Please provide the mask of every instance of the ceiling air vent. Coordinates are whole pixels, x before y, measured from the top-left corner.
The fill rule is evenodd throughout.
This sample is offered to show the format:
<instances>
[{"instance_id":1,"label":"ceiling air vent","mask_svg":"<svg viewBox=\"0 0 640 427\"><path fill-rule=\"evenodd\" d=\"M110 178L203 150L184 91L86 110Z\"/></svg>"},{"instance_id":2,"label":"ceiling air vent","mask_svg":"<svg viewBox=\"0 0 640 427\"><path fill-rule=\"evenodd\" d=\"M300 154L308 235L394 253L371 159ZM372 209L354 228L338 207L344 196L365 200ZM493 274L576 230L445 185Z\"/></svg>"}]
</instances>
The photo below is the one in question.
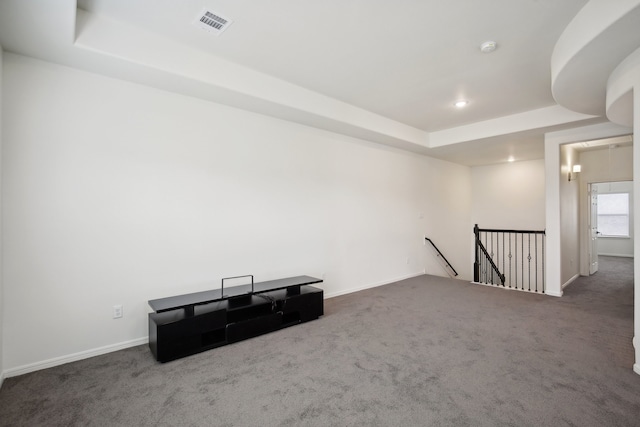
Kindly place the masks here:
<instances>
[{"instance_id":1,"label":"ceiling air vent","mask_svg":"<svg viewBox=\"0 0 640 427\"><path fill-rule=\"evenodd\" d=\"M211 32L217 35L221 34L233 21L218 14L205 9L200 13L195 21L194 20L194 25L209 32Z\"/></svg>"}]
</instances>

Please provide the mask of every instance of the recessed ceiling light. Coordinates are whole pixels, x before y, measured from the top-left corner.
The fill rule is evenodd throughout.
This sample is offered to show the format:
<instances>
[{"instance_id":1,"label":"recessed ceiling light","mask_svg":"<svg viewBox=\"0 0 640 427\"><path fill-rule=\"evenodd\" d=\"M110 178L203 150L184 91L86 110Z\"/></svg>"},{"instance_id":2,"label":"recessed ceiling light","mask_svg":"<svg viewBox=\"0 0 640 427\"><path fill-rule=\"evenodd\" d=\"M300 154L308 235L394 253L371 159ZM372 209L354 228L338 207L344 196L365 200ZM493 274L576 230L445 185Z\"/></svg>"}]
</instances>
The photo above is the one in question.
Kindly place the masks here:
<instances>
[{"instance_id":1,"label":"recessed ceiling light","mask_svg":"<svg viewBox=\"0 0 640 427\"><path fill-rule=\"evenodd\" d=\"M486 53L490 53L496 50L498 44L494 41L486 41L480 45L480 48L481 52Z\"/></svg>"},{"instance_id":2,"label":"recessed ceiling light","mask_svg":"<svg viewBox=\"0 0 640 427\"><path fill-rule=\"evenodd\" d=\"M516 159L512 156L508 156L510 157L506 160L509 162L514 162L515 160Z\"/></svg>"},{"instance_id":3,"label":"recessed ceiling light","mask_svg":"<svg viewBox=\"0 0 640 427\"><path fill-rule=\"evenodd\" d=\"M454 103L455 107L460 108L461 108L465 107L468 103L468 101L464 100L460 100Z\"/></svg>"}]
</instances>

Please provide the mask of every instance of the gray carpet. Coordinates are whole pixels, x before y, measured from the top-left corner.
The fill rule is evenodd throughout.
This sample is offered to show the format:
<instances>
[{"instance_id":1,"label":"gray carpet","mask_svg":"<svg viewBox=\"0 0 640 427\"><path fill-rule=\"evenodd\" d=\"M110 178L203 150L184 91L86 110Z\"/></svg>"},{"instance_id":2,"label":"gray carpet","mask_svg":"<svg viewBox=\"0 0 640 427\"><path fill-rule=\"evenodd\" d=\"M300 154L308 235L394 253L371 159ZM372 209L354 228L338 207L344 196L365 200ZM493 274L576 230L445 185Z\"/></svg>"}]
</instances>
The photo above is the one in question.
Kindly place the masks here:
<instances>
[{"instance_id":1,"label":"gray carpet","mask_svg":"<svg viewBox=\"0 0 640 427\"><path fill-rule=\"evenodd\" d=\"M601 271L590 278L581 278L565 289L565 297L557 298L496 289L427 275L325 301L325 317L308 323L165 364L156 363L145 345L5 380L0 393L0 426L15 426L439 426L640 426L640 377L633 372L633 284L631 259L601 257Z\"/></svg>"}]
</instances>

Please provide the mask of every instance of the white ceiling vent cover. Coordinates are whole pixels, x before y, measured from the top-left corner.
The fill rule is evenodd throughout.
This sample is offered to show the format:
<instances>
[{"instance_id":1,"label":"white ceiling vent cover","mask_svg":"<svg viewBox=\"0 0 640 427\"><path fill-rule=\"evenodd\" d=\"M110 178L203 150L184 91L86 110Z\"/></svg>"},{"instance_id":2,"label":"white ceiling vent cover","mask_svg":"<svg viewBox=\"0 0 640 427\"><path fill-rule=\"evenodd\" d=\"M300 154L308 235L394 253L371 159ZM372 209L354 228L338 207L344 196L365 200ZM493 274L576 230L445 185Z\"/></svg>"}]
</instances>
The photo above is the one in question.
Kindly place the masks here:
<instances>
[{"instance_id":1,"label":"white ceiling vent cover","mask_svg":"<svg viewBox=\"0 0 640 427\"><path fill-rule=\"evenodd\" d=\"M194 20L194 25L202 29L215 34L218 35L225 31L227 27L231 25L233 21L209 10L205 9L197 16L195 22Z\"/></svg>"}]
</instances>

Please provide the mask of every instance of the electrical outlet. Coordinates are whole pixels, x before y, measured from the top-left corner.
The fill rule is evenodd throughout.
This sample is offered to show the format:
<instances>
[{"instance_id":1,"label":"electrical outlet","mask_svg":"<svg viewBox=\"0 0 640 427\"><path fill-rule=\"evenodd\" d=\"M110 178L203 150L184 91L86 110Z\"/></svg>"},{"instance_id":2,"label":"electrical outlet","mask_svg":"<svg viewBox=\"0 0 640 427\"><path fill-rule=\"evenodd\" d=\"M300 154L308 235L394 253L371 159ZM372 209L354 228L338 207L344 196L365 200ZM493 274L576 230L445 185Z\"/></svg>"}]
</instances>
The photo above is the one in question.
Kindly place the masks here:
<instances>
[{"instance_id":1,"label":"electrical outlet","mask_svg":"<svg viewBox=\"0 0 640 427\"><path fill-rule=\"evenodd\" d=\"M124 317L123 316L123 306L121 305L114 305L113 308L113 318L115 319Z\"/></svg>"}]
</instances>

